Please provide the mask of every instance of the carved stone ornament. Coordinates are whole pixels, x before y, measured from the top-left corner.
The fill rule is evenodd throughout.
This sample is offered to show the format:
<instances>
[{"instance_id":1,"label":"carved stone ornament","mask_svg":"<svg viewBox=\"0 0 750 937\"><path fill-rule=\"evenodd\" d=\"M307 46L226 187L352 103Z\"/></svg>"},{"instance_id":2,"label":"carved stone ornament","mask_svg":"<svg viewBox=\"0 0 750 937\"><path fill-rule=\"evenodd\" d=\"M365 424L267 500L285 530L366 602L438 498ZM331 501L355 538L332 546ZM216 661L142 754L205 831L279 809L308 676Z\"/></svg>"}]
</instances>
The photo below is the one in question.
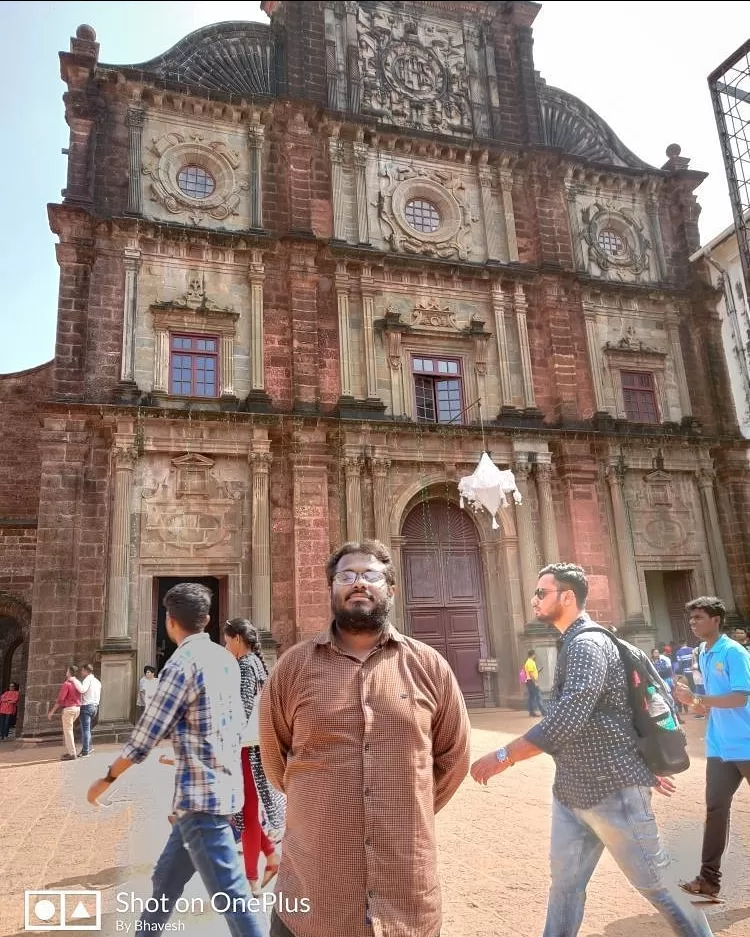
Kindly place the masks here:
<instances>
[{"instance_id":1,"label":"carved stone ornament","mask_svg":"<svg viewBox=\"0 0 750 937\"><path fill-rule=\"evenodd\" d=\"M237 214L242 192L249 191L249 183L239 180L237 173L241 163L239 153L231 149L222 140L207 140L198 131L187 133L171 132L157 139L152 140L144 159L143 174L151 180L150 197L173 215L182 215L192 224L197 226L209 219L220 221ZM193 198L182 191L177 182L178 172L190 165L198 166L211 174L215 183L214 191L205 198Z\"/></svg>"},{"instance_id":2,"label":"carved stone ornament","mask_svg":"<svg viewBox=\"0 0 750 937\"><path fill-rule=\"evenodd\" d=\"M651 244L644 234L643 227L631 216L622 210L618 210L597 203L582 210L583 227L581 233L588 247L589 257L602 271L615 270L626 270L636 275L648 270ZM619 239L621 247L617 252L605 248L599 238L604 231L610 232Z\"/></svg>"},{"instance_id":3,"label":"carved stone ornament","mask_svg":"<svg viewBox=\"0 0 750 937\"><path fill-rule=\"evenodd\" d=\"M237 483L223 482L217 477L213 461L198 454L188 454L172 460L172 469L155 488L143 488L144 518L141 552L145 556L163 556L165 550L173 550L198 556L210 555L229 556L238 553L242 513L241 508L243 491Z\"/></svg>"},{"instance_id":4,"label":"carved stone ornament","mask_svg":"<svg viewBox=\"0 0 750 937\"><path fill-rule=\"evenodd\" d=\"M471 223L478 221L471 212L462 179L434 168L384 158L379 162L380 190L376 204L382 236L393 250L442 258L455 258L467 260L472 252L472 238ZM436 209L439 220L435 231L416 230L407 219L407 206L414 200L426 201Z\"/></svg>"},{"instance_id":5,"label":"carved stone ornament","mask_svg":"<svg viewBox=\"0 0 750 937\"><path fill-rule=\"evenodd\" d=\"M643 529L643 538L648 545L663 553L674 551L684 546L687 539L687 533L683 525L675 518L660 515L647 520Z\"/></svg>"},{"instance_id":6,"label":"carved stone ornament","mask_svg":"<svg viewBox=\"0 0 750 937\"><path fill-rule=\"evenodd\" d=\"M473 129L465 45L461 24L436 19L418 18L389 4L357 4L357 26L362 92L361 111L389 124L444 134L471 134Z\"/></svg>"},{"instance_id":7,"label":"carved stone ornament","mask_svg":"<svg viewBox=\"0 0 750 937\"><path fill-rule=\"evenodd\" d=\"M192 270L187 272L187 285L185 294L173 300L159 301L153 303L153 309L176 309L230 314L235 315L231 307L221 307L207 297L205 285L205 274L201 271Z\"/></svg>"},{"instance_id":8,"label":"carved stone ornament","mask_svg":"<svg viewBox=\"0 0 750 937\"><path fill-rule=\"evenodd\" d=\"M456 320L456 314L447 306L441 306L437 299L419 300L415 305L412 316L412 325L417 326L427 326L435 328L458 330L459 327Z\"/></svg>"},{"instance_id":9,"label":"carved stone ornament","mask_svg":"<svg viewBox=\"0 0 750 937\"><path fill-rule=\"evenodd\" d=\"M603 347L605 351L613 351L640 354L665 356L666 352L660 349L646 345L642 340L638 338L635 327L631 324L626 326L624 319L621 337L618 341L614 342L607 341Z\"/></svg>"}]
</instances>

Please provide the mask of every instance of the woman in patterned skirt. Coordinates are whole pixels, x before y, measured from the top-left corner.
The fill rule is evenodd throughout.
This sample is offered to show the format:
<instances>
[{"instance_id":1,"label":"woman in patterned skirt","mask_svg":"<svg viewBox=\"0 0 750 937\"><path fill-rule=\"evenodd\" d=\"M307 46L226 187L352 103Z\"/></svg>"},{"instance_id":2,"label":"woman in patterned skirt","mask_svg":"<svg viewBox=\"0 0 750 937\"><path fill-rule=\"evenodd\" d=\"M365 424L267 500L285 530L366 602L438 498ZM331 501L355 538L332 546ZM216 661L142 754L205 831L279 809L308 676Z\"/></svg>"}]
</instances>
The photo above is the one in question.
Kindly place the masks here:
<instances>
[{"instance_id":1,"label":"woman in patterned skirt","mask_svg":"<svg viewBox=\"0 0 750 937\"><path fill-rule=\"evenodd\" d=\"M285 797L270 785L263 770L259 747L258 710L258 696L269 674L260 652L257 631L247 619L237 618L227 621L223 628L225 645L238 661L241 675L241 696L248 721L242 744L242 764L245 800L243 810L234 817L235 826L242 831L242 845L246 874L255 895L277 875L280 858L270 834L280 840L285 820ZM266 859L263 877L259 879L258 863L262 851Z\"/></svg>"}]
</instances>

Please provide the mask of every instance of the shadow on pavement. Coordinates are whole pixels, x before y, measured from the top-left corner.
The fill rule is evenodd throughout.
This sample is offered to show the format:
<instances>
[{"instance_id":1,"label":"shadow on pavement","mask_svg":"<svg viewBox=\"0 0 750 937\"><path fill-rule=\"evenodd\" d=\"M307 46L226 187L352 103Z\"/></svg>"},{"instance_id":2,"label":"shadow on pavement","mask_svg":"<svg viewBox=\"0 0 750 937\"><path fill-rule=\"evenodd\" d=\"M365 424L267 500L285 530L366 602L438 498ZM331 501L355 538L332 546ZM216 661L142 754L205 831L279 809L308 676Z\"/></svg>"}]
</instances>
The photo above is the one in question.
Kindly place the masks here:
<instances>
[{"instance_id":1,"label":"shadow on pavement","mask_svg":"<svg viewBox=\"0 0 750 937\"><path fill-rule=\"evenodd\" d=\"M614 922L606 926L601 934L590 935L592 937L630 937L659 920L659 916L652 914L642 914ZM735 924L750 918L750 907L727 910L720 910L713 914L710 909L718 906L708 904L699 906L704 912L708 911L707 918L712 931L716 935Z\"/></svg>"}]
</instances>

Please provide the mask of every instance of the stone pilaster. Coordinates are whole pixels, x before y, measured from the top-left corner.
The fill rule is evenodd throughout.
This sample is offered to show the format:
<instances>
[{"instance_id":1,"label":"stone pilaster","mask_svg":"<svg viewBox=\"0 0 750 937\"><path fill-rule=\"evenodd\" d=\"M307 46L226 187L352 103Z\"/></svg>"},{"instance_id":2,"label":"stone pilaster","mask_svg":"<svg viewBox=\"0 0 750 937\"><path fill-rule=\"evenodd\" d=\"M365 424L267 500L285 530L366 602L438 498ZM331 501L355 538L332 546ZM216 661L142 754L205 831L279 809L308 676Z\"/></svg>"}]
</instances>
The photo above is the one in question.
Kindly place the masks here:
<instances>
[{"instance_id":1,"label":"stone pilaster","mask_svg":"<svg viewBox=\"0 0 750 937\"><path fill-rule=\"evenodd\" d=\"M248 133L248 141L250 149L251 179L251 209L250 226L254 229L263 229L262 163L263 149L265 136L264 129L260 122L259 115L255 115Z\"/></svg>"},{"instance_id":2,"label":"stone pilaster","mask_svg":"<svg viewBox=\"0 0 750 937\"><path fill-rule=\"evenodd\" d=\"M581 243L580 227L577 208L577 197L580 191L580 187L572 183L566 184L566 202L572 242L574 261L576 269L581 270L585 270L585 265L582 252Z\"/></svg>"},{"instance_id":3,"label":"stone pilaster","mask_svg":"<svg viewBox=\"0 0 750 937\"><path fill-rule=\"evenodd\" d=\"M333 208L333 227L334 239L340 241L346 241L346 198L343 190L344 182L344 144L339 138L339 128L335 127L329 141L329 151L331 166L331 181Z\"/></svg>"},{"instance_id":4,"label":"stone pilaster","mask_svg":"<svg viewBox=\"0 0 750 937\"><path fill-rule=\"evenodd\" d=\"M252 480L251 587L253 624L261 631L271 632L271 567L269 505L269 472L271 461L269 449L270 443L265 442L262 449L255 449L249 456Z\"/></svg>"},{"instance_id":5,"label":"stone pilaster","mask_svg":"<svg viewBox=\"0 0 750 937\"><path fill-rule=\"evenodd\" d=\"M398 536L391 539L390 549L392 560L396 574L396 579L397 583L404 583L403 556L403 549L405 542L405 538ZM404 588L398 588L395 593L394 600L392 617L393 623L397 629L403 633L408 633L405 617L404 598L403 600Z\"/></svg>"},{"instance_id":6,"label":"stone pilaster","mask_svg":"<svg viewBox=\"0 0 750 937\"><path fill-rule=\"evenodd\" d=\"M366 172L368 156L368 146L361 140L362 132L360 131L358 137L353 146L355 177L355 191L357 235L358 243L363 244L370 244Z\"/></svg>"},{"instance_id":7,"label":"stone pilaster","mask_svg":"<svg viewBox=\"0 0 750 937\"><path fill-rule=\"evenodd\" d=\"M350 114L355 114L359 112L361 103L362 81L359 54L357 26L358 3L351 0L346 0L344 7L345 11L346 59L348 88L347 103Z\"/></svg>"},{"instance_id":8,"label":"stone pilaster","mask_svg":"<svg viewBox=\"0 0 750 937\"><path fill-rule=\"evenodd\" d=\"M169 366L170 362L169 347L169 333L164 329L155 329L154 333L155 339L154 358L154 379L153 388L154 392L163 393L168 393L169 389Z\"/></svg>"},{"instance_id":9,"label":"stone pilaster","mask_svg":"<svg viewBox=\"0 0 750 937\"><path fill-rule=\"evenodd\" d=\"M370 265L363 265L360 280L360 288L362 300L363 318L363 333L365 356L366 394L368 401L379 402L377 379L375 349L374 318L374 305L376 293Z\"/></svg>"},{"instance_id":10,"label":"stone pilaster","mask_svg":"<svg viewBox=\"0 0 750 937\"><path fill-rule=\"evenodd\" d=\"M537 462L535 466L535 476L541 526L542 544L545 564L560 562L556 519L551 485L552 473L552 465L547 462Z\"/></svg>"},{"instance_id":11,"label":"stone pilaster","mask_svg":"<svg viewBox=\"0 0 750 937\"><path fill-rule=\"evenodd\" d=\"M486 164L486 162L478 167L478 175L480 187L482 214L488 258L490 260L501 260L497 226L495 220L493 189L493 172Z\"/></svg>"},{"instance_id":12,"label":"stone pilaster","mask_svg":"<svg viewBox=\"0 0 750 937\"><path fill-rule=\"evenodd\" d=\"M125 285L123 308L123 330L121 372L121 384L135 389L134 369L135 365L135 338L138 298L138 277L141 261L141 253L137 250L126 249L124 253Z\"/></svg>"},{"instance_id":13,"label":"stone pilaster","mask_svg":"<svg viewBox=\"0 0 750 937\"><path fill-rule=\"evenodd\" d=\"M145 119L145 110L139 106L133 106L128 109L127 120L129 131L129 184L127 209L128 213L138 215L142 214L142 184L141 180L142 160L142 138Z\"/></svg>"},{"instance_id":14,"label":"stone pilaster","mask_svg":"<svg viewBox=\"0 0 750 937\"><path fill-rule=\"evenodd\" d=\"M527 311L528 307L524 285L517 282L515 286L514 303L521 358L521 365L525 407L531 409L536 407L534 390L532 369L527 326Z\"/></svg>"},{"instance_id":15,"label":"stone pilaster","mask_svg":"<svg viewBox=\"0 0 750 937\"><path fill-rule=\"evenodd\" d=\"M594 392L596 413L601 413L605 411L605 401L602 377L601 351L599 341L596 314L595 310L584 305L584 316L586 332L586 339L589 364Z\"/></svg>"},{"instance_id":16,"label":"stone pilaster","mask_svg":"<svg viewBox=\"0 0 750 937\"><path fill-rule=\"evenodd\" d=\"M520 557L521 582L523 595L523 613L528 615L528 606L537 583L539 567L530 508L529 487L529 482L532 466L527 462L520 462L515 464L513 469L518 490L522 497L522 505L514 505Z\"/></svg>"},{"instance_id":17,"label":"stone pilaster","mask_svg":"<svg viewBox=\"0 0 750 937\"><path fill-rule=\"evenodd\" d=\"M494 281L491 288L492 292L492 307L495 325L500 383L501 408L512 408L512 392L505 317L506 298L501 281Z\"/></svg>"},{"instance_id":18,"label":"stone pilaster","mask_svg":"<svg viewBox=\"0 0 750 937\"><path fill-rule=\"evenodd\" d=\"M362 513L361 480L362 460L360 456L347 456L344 461L346 492L346 516L347 536L348 540L358 542L362 540Z\"/></svg>"},{"instance_id":19,"label":"stone pilaster","mask_svg":"<svg viewBox=\"0 0 750 937\"><path fill-rule=\"evenodd\" d=\"M500 169L499 176L506 232L509 262L517 262L519 259L512 193L513 185L513 172L509 169Z\"/></svg>"},{"instance_id":20,"label":"stone pilaster","mask_svg":"<svg viewBox=\"0 0 750 937\"><path fill-rule=\"evenodd\" d=\"M700 493L703 517L715 586L718 595L725 602L728 613L735 613L735 601L720 526L714 486L715 478L713 471L701 470L696 477Z\"/></svg>"},{"instance_id":21,"label":"stone pilaster","mask_svg":"<svg viewBox=\"0 0 750 937\"><path fill-rule=\"evenodd\" d=\"M692 410L688 385L679 333L679 324L675 315L668 315L666 321L672 361L675 373L680 403L681 418L692 416Z\"/></svg>"},{"instance_id":22,"label":"stone pilaster","mask_svg":"<svg viewBox=\"0 0 750 937\"><path fill-rule=\"evenodd\" d=\"M389 459L376 457L370 461L373 483L373 501L375 538L388 546L390 538L389 519L390 510L389 487L389 475L391 463Z\"/></svg>"},{"instance_id":23,"label":"stone pilaster","mask_svg":"<svg viewBox=\"0 0 750 937\"><path fill-rule=\"evenodd\" d=\"M661 226L658 209L658 202L654 194L650 192L646 200L646 211L651 235L651 239L654 245L656 254L659 278L664 282L667 278L667 268Z\"/></svg>"},{"instance_id":24,"label":"stone pilaster","mask_svg":"<svg viewBox=\"0 0 750 937\"><path fill-rule=\"evenodd\" d=\"M137 452L128 445L115 447L112 454L113 476L113 493L110 524L107 611L105 623L104 644L111 646L130 646L129 623L130 526L130 512L134 469L137 459Z\"/></svg>"},{"instance_id":25,"label":"stone pilaster","mask_svg":"<svg viewBox=\"0 0 750 937\"><path fill-rule=\"evenodd\" d=\"M609 465L606 470L606 477L609 485L615 532L616 549L623 592L625 620L630 624L642 624L644 620L641 596L631 528L624 490L627 469L619 465Z\"/></svg>"},{"instance_id":26,"label":"stone pilaster","mask_svg":"<svg viewBox=\"0 0 750 937\"><path fill-rule=\"evenodd\" d=\"M335 280L335 287L337 303L341 396L347 398L353 398L351 375L352 359L350 339L349 300L349 279L346 262L340 261L337 265Z\"/></svg>"}]
</instances>

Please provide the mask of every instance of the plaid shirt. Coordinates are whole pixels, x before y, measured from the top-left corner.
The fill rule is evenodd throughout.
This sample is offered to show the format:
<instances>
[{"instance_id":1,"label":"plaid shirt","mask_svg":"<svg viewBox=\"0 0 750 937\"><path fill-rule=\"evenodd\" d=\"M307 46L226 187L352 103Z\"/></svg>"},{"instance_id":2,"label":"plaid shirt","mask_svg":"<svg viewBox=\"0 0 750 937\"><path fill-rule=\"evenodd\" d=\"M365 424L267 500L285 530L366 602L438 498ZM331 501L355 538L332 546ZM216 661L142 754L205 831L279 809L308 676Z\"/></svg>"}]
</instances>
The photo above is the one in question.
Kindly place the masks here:
<instances>
[{"instance_id":1,"label":"plaid shirt","mask_svg":"<svg viewBox=\"0 0 750 937\"><path fill-rule=\"evenodd\" d=\"M363 662L339 649L334 628L286 651L269 677L260 700L261 754L268 781L287 794L287 824L277 890L287 898L308 898L310 914L289 913L289 904L277 907L277 914L296 937L437 937L442 922L434 816L453 796L468 771L470 726L463 698L449 664L436 650L389 627L381 642Z\"/></svg>"},{"instance_id":2,"label":"plaid shirt","mask_svg":"<svg viewBox=\"0 0 750 937\"><path fill-rule=\"evenodd\" d=\"M160 672L157 689L122 752L122 757L139 764L162 739L171 737L175 751L176 773L173 807L176 813L197 812L228 816L238 811L243 804L243 787L240 757L240 737L245 721L240 692L240 674L237 662L226 649L212 642L207 633L187 636Z\"/></svg>"}]
</instances>

